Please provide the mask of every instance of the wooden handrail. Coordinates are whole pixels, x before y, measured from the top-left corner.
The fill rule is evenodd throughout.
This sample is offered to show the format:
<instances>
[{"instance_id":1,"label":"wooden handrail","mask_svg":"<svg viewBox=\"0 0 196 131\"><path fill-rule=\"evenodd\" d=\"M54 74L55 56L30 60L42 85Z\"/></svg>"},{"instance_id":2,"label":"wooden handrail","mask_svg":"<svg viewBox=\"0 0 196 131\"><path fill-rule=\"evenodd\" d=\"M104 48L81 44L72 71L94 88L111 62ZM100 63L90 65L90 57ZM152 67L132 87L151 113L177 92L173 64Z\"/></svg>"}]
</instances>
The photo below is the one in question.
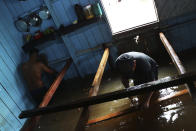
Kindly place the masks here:
<instances>
[{"instance_id":1,"label":"wooden handrail","mask_svg":"<svg viewBox=\"0 0 196 131\"><path fill-rule=\"evenodd\" d=\"M80 107L86 107L92 105L98 104L110 101L138 95L149 92L156 91L166 88L179 85L193 81L195 81L196 79L196 72L191 72L193 73L186 73L181 75L170 77L163 78L156 81L154 81L131 87L117 91L115 91L110 93L106 93L101 95L85 98L84 98L66 103L64 104L53 106L49 106L41 108L23 111L21 113L19 117L20 118L24 118L36 116L46 114L63 111L72 109Z\"/></svg>"}]
</instances>

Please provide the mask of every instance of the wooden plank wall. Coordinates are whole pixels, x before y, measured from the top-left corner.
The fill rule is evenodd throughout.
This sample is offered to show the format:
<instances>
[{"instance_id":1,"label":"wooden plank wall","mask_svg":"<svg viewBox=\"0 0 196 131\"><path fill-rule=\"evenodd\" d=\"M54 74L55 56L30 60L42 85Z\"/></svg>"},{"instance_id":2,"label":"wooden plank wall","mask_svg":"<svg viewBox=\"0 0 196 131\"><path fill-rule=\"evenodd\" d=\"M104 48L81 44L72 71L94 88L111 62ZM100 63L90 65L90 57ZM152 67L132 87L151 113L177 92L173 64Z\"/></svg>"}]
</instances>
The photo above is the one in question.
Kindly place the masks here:
<instances>
[{"instance_id":1,"label":"wooden plank wall","mask_svg":"<svg viewBox=\"0 0 196 131\"><path fill-rule=\"evenodd\" d=\"M168 39L172 44L172 45L176 52L179 52L190 49L191 48L196 48L196 41L195 37L196 31L196 21L192 21L192 22L169 29L166 31L166 35L168 38ZM196 11L183 17L178 18L180 19L171 20L170 23L182 22L190 19L196 19Z\"/></svg>"},{"instance_id":2,"label":"wooden plank wall","mask_svg":"<svg viewBox=\"0 0 196 131\"><path fill-rule=\"evenodd\" d=\"M185 21L189 20L196 19L196 1L194 0L169 0L171 1L165 0L155 0L158 12L159 18L160 20L166 22L163 24L168 25L169 25L177 23L182 23ZM193 21L193 22L182 25L172 28L168 29L165 33L168 39L171 43L176 52L178 52L189 49L195 47L196 47L196 41L195 37L196 31L196 21Z\"/></svg>"},{"instance_id":3,"label":"wooden plank wall","mask_svg":"<svg viewBox=\"0 0 196 131\"><path fill-rule=\"evenodd\" d=\"M23 110L30 109L34 107L32 100L28 91L21 75L20 64L27 60L27 54L24 53L22 49L23 42L22 38L25 33L18 32L15 27L14 22L18 17L33 9L38 8L43 2L39 0L30 0L23 2L24 1L8 0L0 0L0 11L0 131L18 131L22 127L26 120L26 119L19 120L18 117L19 113ZM56 43L52 45L54 46L49 46L40 52L45 53L48 55L49 60L54 60L63 57L69 56L65 47L63 43ZM35 28L31 28L31 34L37 30L43 30L50 26L54 26L53 19L43 22L42 26ZM73 77L73 74L71 71L76 72L73 66L70 72L69 70L69 77ZM74 74L76 77L77 73Z\"/></svg>"},{"instance_id":4,"label":"wooden plank wall","mask_svg":"<svg viewBox=\"0 0 196 131\"><path fill-rule=\"evenodd\" d=\"M23 42L22 38L25 33L18 32L14 25L14 21L20 16L38 7L43 4L43 1L37 0L20 1L12 0L1 0L0 9L0 69L0 108L1 106L0 115L0 130L9 130L11 131L20 129L24 123L26 119L18 120L18 115L22 109L23 110L33 108L33 104L29 94L23 80L21 76L20 68L20 64L28 59L26 54L23 52L22 48ZM70 40L66 43L70 49L67 49L64 42L56 43L41 50L41 53L46 53L48 57L49 61L55 60L61 58L70 57L68 50L74 53L79 50L88 48L93 47L104 42L107 42L111 40L111 35L109 29L103 21L88 26L70 34L65 38ZM77 58L78 64L80 70L84 75L87 74L96 72L97 67L101 59L102 51L91 53ZM74 18L75 14L73 10L73 1L62 1L64 0L58 2L64 3L54 9L61 9L60 13L57 12L58 17L62 20L67 20L61 23L67 25L71 23ZM50 26L56 27L52 19L47 21L43 21L42 26L35 28L31 28L30 32L32 33L38 30L42 31ZM66 75L65 79L76 77L78 76L78 74L75 67L72 65ZM54 66L57 70L61 69L65 63L62 63ZM81 5L85 5L91 1L82 1ZM68 7L66 7L67 12L64 12L64 8L61 8L63 4ZM58 16L62 13L66 13L69 15L62 16ZM79 1L74 1L75 2L81 2ZM71 41L71 43L68 42Z\"/></svg>"},{"instance_id":5,"label":"wooden plank wall","mask_svg":"<svg viewBox=\"0 0 196 131\"><path fill-rule=\"evenodd\" d=\"M165 25L169 25L177 23L181 23L188 20L195 19L196 19L196 1L194 0L173 0L167 1L169 0L155 0L159 16L159 17L161 21L165 21ZM195 47L196 47L196 41L195 37L196 31L196 21L192 21L194 22L188 23L183 25L168 29L165 33L168 39L171 43L176 52L178 52L189 49Z\"/></svg>"},{"instance_id":6,"label":"wooden plank wall","mask_svg":"<svg viewBox=\"0 0 196 131\"><path fill-rule=\"evenodd\" d=\"M80 75L83 76L89 74L95 73L97 69L103 50L101 51L94 52L88 53L82 56L77 57L75 53L77 51L94 47L99 44L101 44L105 42L110 42L112 39L111 33L109 29L109 28L104 21L99 21L99 22L89 25L71 33L67 35L63 36L66 46L75 62L79 71ZM55 17L57 22L66 26L72 24L73 21L77 19L74 9L74 4L79 4L83 6L84 6L88 4L92 4L96 2L93 0L58 0L51 4L51 6L54 12Z\"/></svg>"},{"instance_id":7,"label":"wooden plank wall","mask_svg":"<svg viewBox=\"0 0 196 131\"><path fill-rule=\"evenodd\" d=\"M160 21L172 18L178 16L192 12L196 10L196 1L194 0L169 0L171 1L165 0L155 0L155 2L158 12Z\"/></svg>"},{"instance_id":8,"label":"wooden plank wall","mask_svg":"<svg viewBox=\"0 0 196 131\"><path fill-rule=\"evenodd\" d=\"M1 0L0 9L0 64L0 130L3 131L12 131L19 130L23 125L25 121L25 119L21 120L17 118L19 114L22 110L28 109L33 107L30 96L24 83L23 79L21 78L21 74L19 70L19 67L22 61L26 59L26 55L23 52L21 48L22 44L22 34L18 32L15 28L14 24L14 20L15 16L14 17L13 12L22 13L18 11L20 10L10 10L10 6L9 2L11 2L13 5L16 4L19 6L17 2L12 0L8 1L3 1ZM36 6L38 5L33 5Z\"/></svg>"}]
</instances>

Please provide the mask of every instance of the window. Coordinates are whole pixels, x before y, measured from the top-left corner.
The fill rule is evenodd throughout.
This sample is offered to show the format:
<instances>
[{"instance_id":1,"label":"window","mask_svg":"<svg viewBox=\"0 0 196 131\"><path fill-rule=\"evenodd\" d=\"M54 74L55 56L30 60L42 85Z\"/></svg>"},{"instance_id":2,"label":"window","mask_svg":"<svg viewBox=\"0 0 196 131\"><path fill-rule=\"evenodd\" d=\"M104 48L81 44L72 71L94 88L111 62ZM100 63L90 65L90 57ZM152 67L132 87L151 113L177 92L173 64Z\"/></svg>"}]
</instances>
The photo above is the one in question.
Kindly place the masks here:
<instances>
[{"instance_id":1,"label":"window","mask_svg":"<svg viewBox=\"0 0 196 131\"><path fill-rule=\"evenodd\" d=\"M159 21L158 18L156 9L155 5L154 0L101 0L102 4L103 7L109 24L113 35L120 33L137 28L143 26L155 23Z\"/></svg>"}]
</instances>

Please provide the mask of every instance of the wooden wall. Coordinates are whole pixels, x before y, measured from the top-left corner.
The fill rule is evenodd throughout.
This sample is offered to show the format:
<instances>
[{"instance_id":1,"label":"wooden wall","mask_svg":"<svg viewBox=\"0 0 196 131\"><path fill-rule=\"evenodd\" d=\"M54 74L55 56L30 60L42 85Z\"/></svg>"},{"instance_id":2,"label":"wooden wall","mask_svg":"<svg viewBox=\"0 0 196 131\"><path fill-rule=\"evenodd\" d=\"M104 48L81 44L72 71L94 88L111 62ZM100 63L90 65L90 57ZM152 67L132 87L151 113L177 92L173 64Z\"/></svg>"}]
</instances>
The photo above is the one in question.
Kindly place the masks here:
<instances>
[{"instance_id":1,"label":"wooden wall","mask_svg":"<svg viewBox=\"0 0 196 131\"><path fill-rule=\"evenodd\" d=\"M33 107L33 105L29 94L24 83L23 79L21 78L21 74L19 68L22 61L26 59L26 55L23 52L21 48L22 44L23 44L22 39L22 35L16 29L14 25L14 17L15 19L14 13L22 13L18 11L20 10L10 10L10 6L13 5L17 4L17 6L19 6L17 2L13 0L7 1L8 0L4 1L1 0L0 3L0 58L0 130L3 131L10 131L19 130L23 125L25 121L25 119L20 120L18 117L19 113L23 110L28 109ZM38 5L33 5L36 6Z\"/></svg>"},{"instance_id":2,"label":"wooden wall","mask_svg":"<svg viewBox=\"0 0 196 131\"><path fill-rule=\"evenodd\" d=\"M97 69L102 56L103 50L95 52L91 52L86 54L82 56L76 56L76 52L85 49L91 48L103 43L112 41L112 36L110 30L104 19L93 24L83 27L78 30L63 36L62 38L65 44L70 55L73 59L80 76L86 76L84 75L95 73ZM74 9L74 4L79 4L83 6L90 4L92 4L96 2L95 0L59 0L52 2L46 2L50 8L50 10L54 19L54 21L58 28L62 23L64 26L72 24L73 21L77 19ZM113 56L115 56L115 50L114 48L111 52L113 53Z\"/></svg>"},{"instance_id":3,"label":"wooden wall","mask_svg":"<svg viewBox=\"0 0 196 131\"><path fill-rule=\"evenodd\" d=\"M34 107L33 103L25 84L21 75L20 65L28 59L27 54L24 53L21 47L24 44L22 39L24 34L27 33L18 32L15 27L14 22L17 18L30 11L36 8L43 4L43 1L37 0L18 1L16 0L1 0L0 9L0 75L0 130L4 131L5 130L11 131L15 130L19 130L23 125L26 119L18 120L18 116L21 111L26 109L30 109ZM85 56L77 57L75 55L75 51L88 48L93 47L104 42L109 42L111 39L111 35L109 29L103 20L99 22L85 27L79 30L68 35L64 36L62 41L51 44L42 49L41 52L47 54L49 61L55 60L72 56L75 63L71 67L67 73L65 79L73 78L74 77L78 77L80 72L81 76L92 73L96 71L102 55L102 51L97 52L84 55ZM84 5L91 1L82 1L83 3L79 1L72 1L70 0L66 1L60 0L50 5L54 8L54 12L59 19L59 24L70 25L75 16L74 12L73 7L74 2ZM30 33L33 33L38 30L44 31L47 27L52 26L56 28L59 26L52 19L44 21L40 27L32 28L30 29ZM63 67L65 63L59 63L52 66L58 70L59 70ZM62 7L62 5L67 7Z\"/></svg>"}]
</instances>

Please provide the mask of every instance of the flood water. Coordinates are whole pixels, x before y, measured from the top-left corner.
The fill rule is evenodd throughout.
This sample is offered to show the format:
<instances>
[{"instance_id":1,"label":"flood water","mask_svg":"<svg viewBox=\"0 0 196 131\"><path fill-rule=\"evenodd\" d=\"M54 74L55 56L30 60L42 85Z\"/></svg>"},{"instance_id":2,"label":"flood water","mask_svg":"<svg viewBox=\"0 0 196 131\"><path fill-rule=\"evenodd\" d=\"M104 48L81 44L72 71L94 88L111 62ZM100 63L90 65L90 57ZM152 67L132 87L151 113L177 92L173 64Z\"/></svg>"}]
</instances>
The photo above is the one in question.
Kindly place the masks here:
<instances>
[{"instance_id":1,"label":"flood water","mask_svg":"<svg viewBox=\"0 0 196 131\"><path fill-rule=\"evenodd\" d=\"M136 111L122 116L101 122L91 125L86 126L86 131L145 131L143 130L152 131L196 131L196 105L193 104L189 95L187 94L171 99L167 100L157 103L157 99L163 97L174 94L176 92L184 89L184 86L176 86L172 87L158 91L153 95L149 109ZM35 130L38 131L44 130L49 131L74 131L76 125L82 109L72 109L74 110L65 111L47 115L43 116L38 126ZM88 93L88 88L93 78L93 75L90 79L84 80L79 79L66 82L60 88L55 95L51 105L61 104L70 101L79 99L83 97L87 97ZM131 99L127 98L122 99L95 105L90 107L90 115L89 120L101 117L111 113L122 111L128 109L132 106L137 105L141 96L136 96ZM120 76L112 74L104 78L100 87L99 94L102 94L119 90L124 89L123 85L122 85L120 80ZM177 72L173 65L168 63L168 66L161 66L159 69L159 78L176 75ZM193 59L185 63L185 66L188 71L192 71L195 70L196 63ZM130 79L130 84L132 82Z\"/></svg>"}]
</instances>

